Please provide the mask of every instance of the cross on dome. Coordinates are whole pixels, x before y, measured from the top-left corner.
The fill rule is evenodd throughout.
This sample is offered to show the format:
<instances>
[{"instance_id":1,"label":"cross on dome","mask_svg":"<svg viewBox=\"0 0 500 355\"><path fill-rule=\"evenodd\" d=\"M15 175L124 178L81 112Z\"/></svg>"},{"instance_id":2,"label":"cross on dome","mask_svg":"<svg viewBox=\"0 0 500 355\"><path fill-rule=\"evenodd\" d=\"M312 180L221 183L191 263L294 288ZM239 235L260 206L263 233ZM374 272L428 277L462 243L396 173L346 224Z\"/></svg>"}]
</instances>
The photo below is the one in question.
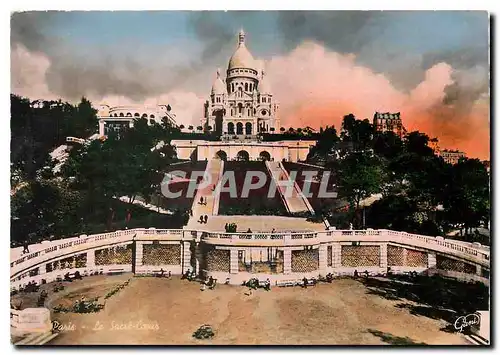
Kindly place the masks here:
<instances>
[{"instance_id":1,"label":"cross on dome","mask_svg":"<svg viewBox=\"0 0 500 355\"><path fill-rule=\"evenodd\" d=\"M240 29L239 36L239 45L244 45L245 41L245 33L243 29Z\"/></svg>"}]
</instances>

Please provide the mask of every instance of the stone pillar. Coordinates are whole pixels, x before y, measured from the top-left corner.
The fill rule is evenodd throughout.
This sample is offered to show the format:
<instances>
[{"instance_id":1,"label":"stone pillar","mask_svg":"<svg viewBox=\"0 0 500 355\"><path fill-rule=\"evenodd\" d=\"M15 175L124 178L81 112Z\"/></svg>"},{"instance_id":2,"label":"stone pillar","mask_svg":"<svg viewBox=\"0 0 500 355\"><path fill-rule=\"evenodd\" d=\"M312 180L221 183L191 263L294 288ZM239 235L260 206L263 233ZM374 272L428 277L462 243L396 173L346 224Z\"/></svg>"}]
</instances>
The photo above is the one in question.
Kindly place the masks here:
<instances>
[{"instance_id":1,"label":"stone pillar","mask_svg":"<svg viewBox=\"0 0 500 355\"><path fill-rule=\"evenodd\" d=\"M195 263L195 273L199 275L201 271L200 268L200 260L203 256L201 252L201 249L198 242L195 245L195 256L196 254Z\"/></svg>"},{"instance_id":2,"label":"stone pillar","mask_svg":"<svg viewBox=\"0 0 500 355\"><path fill-rule=\"evenodd\" d=\"M341 263L341 253L342 247L340 243L335 243L333 244L332 245L332 259L333 257L332 263L332 267L335 269L339 268L342 266Z\"/></svg>"},{"instance_id":3,"label":"stone pillar","mask_svg":"<svg viewBox=\"0 0 500 355\"><path fill-rule=\"evenodd\" d=\"M143 265L143 248L144 242L140 241L136 241L136 250L135 261L135 265L136 271L138 267Z\"/></svg>"},{"instance_id":4,"label":"stone pillar","mask_svg":"<svg viewBox=\"0 0 500 355\"><path fill-rule=\"evenodd\" d=\"M285 275L290 274L291 274L291 249L285 246L283 254L284 260L283 272Z\"/></svg>"},{"instance_id":5,"label":"stone pillar","mask_svg":"<svg viewBox=\"0 0 500 355\"><path fill-rule=\"evenodd\" d=\"M230 250L230 273L233 274L237 274L238 272L238 250L233 248L231 249Z\"/></svg>"},{"instance_id":6,"label":"stone pillar","mask_svg":"<svg viewBox=\"0 0 500 355\"><path fill-rule=\"evenodd\" d=\"M94 269L96 267L95 260L95 250L89 250L88 252L87 250L86 264L86 268L90 268Z\"/></svg>"},{"instance_id":7,"label":"stone pillar","mask_svg":"<svg viewBox=\"0 0 500 355\"><path fill-rule=\"evenodd\" d=\"M435 269L437 264L436 263L436 253L434 252L429 252L428 255L428 269Z\"/></svg>"},{"instance_id":8,"label":"stone pillar","mask_svg":"<svg viewBox=\"0 0 500 355\"><path fill-rule=\"evenodd\" d=\"M478 264L476 264L476 274L477 276L481 276L482 272L482 266Z\"/></svg>"},{"instance_id":9,"label":"stone pillar","mask_svg":"<svg viewBox=\"0 0 500 355\"><path fill-rule=\"evenodd\" d=\"M327 249L327 245L325 244L320 244L318 252L319 260L319 273L323 275L326 274L328 262L327 257L328 256Z\"/></svg>"},{"instance_id":10,"label":"stone pillar","mask_svg":"<svg viewBox=\"0 0 500 355\"><path fill-rule=\"evenodd\" d=\"M105 122L103 120L99 120L99 135L102 135L100 136L104 135L104 126Z\"/></svg>"},{"instance_id":11,"label":"stone pillar","mask_svg":"<svg viewBox=\"0 0 500 355\"><path fill-rule=\"evenodd\" d=\"M190 242L188 241L183 241L182 244L183 249L182 262L182 272L184 273L188 270L190 269L191 263L191 259Z\"/></svg>"},{"instance_id":12,"label":"stone pillar","mask_svg":"<svg viewBox=\"0 0 500 355\"><path fill-rule=\"evenodd\" d=\"M408 250L407 248L403 248L403 263L402 263L405 268L407 265L407 258Z\"/></svg>"},{"instance_id":13,"label":"stone pillar","mask_svg":"<svg viewBox=\"0 0 500 355\"><path fill-rule=\"evenodd\" d=\"M385 243L380 245L380 267L384 269L387 269L387 244Z\"/></svg>"}]
</instances>

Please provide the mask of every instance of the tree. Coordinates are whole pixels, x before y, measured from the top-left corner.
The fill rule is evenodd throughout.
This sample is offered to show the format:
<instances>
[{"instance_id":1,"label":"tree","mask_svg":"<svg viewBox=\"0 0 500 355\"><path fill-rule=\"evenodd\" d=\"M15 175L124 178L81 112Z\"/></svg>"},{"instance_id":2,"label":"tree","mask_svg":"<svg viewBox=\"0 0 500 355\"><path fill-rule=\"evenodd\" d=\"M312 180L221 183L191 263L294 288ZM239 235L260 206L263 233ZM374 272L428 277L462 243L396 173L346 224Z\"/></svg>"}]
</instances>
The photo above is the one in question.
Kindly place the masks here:
<instances>
[{"instance_id":1,"label":"tree","mask_svg":"<svg viewBox=\"0 0 500 355\"><path fill-rule=\"evenodd\" d=\"M339 140L338 135L337 137L337 132L334 126L327 126L325 130L321 133L319 135L317 139L316 145L312 148L308 156L308 158L313 160L317 159L321 160L326 161L328 156L332 151L337 144Z\"/></svg>"},{"instance_id":2,"label":"tree","mask_svg":"<svg viewBox=\"0 0 500 355\"><path fill-rule=\"evenodd\" d=\"M463 159L458 163L452 166L450 170L449 181L444 191L444 205L446 217L449 222L461 226L460 230L464 229L466 235L471 233L471 228L479 226L483 222L487 222L490 214L489 189L489 176L484 165L477 159Z\"/></svg>"},{"instance_id":3,"label":"tree","mask_svg":"<svg viewBox=\"0 0 500 355\"><path fill-rule=\"evenodd\" d=\"M366 150L371 145L373 137L373 127L371 123L367 119L363 120L357 120L353 114L345 115L342 123L341 138L342 141L349 144L354 151Z\"/></svg>"},{"instance_id":4,"label":"tree","mask_svg":"<svg viewBox=\"0 0 500 355\"><path fill-rule=\"evenodd\" d=\"M402 154L404 149L403 142L396 134L391 131L387 131L380 134L378 134L374 137L373 146L375 154L390 160L395 158Z\"/></svg>"},{"instance_id":5,"label":"tree","mask_svg":"<svg viewBox=\"0 0 500 355\"><path fill-rule=\"evenodd\" d=\"M384 180L384 172L379 159L360 152L361 153L353 153L348 155L340 162L338 175L339 177L339 196L347 199L352 207L357 212L359 208L361 201L371 195L381 191ZM360 226L359 218L356 218L357 226Z\"/></svg>"}]
</instances>

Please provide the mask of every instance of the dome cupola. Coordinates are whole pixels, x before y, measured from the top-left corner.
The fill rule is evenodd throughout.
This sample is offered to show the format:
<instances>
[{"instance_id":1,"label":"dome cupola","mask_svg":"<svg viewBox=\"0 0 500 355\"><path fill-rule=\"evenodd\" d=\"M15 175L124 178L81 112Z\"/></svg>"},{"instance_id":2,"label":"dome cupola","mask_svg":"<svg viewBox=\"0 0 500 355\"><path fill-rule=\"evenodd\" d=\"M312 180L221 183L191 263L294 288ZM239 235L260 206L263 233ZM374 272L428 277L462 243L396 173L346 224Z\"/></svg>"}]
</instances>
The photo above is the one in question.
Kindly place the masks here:
<instances>
[{"instance_id":1,"label":"dome cupola","mask_svg":"<svg viewBox=\"0 0 500 355\"><path fill-rule=\"evenodd\" d=\"M211 92L213 95L222 94L227 94L226 84L223 81L220 76L220 69L218 69L217 72L217 77L212 86L212 88Z\"/></svg>"},{"instance_id":2,"label":"dome cupola","mask_svg":"<svg viewBox=\"0 0 500 355\"><path fill-rule=\"evenodd\" d=\"M239 33L238 40L239 44L237 49L230 59L228 67L228 71L238 68L239 69L251 69L255 70L255 65L254 58L248 50L245 45L245 34L242 29Z\"/></svg>"}]
</instances>

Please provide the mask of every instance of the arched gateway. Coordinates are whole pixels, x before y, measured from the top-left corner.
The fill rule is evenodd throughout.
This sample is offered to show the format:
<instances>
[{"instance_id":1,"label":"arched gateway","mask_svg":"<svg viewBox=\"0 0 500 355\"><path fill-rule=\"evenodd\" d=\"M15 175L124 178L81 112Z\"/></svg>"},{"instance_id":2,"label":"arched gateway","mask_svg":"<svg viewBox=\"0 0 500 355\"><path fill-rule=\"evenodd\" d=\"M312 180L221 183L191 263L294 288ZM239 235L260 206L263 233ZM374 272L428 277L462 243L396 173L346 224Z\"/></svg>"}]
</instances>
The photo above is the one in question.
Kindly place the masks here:
<instances>
[{"instance_id":1,"label":"arched gateway","mask_svg":"<svg viewBox=\"0 0 500 355\"><path fill-rule=\"evenodd\" d=\"M269 161L271 160L271 156L270 153L266 151L262 151L259 155L259 159L263 161Z\"/></svg>"},{"instance_id":2,"label":"arched gateway","mask_svg":"<svg viewBox=\"0 0 500 355\"><path fill-rule=\"evenodd\" d=\"M227 153L225 152L226 151L220 150L216 153L214 158L219 159L225 161L227 161Z\"/></svg>"},{"instance_id":3,"label":"arched gateway","mask_svg":"<svg viewBox=\"0 0 500 355\"><path fill-rule=\"evenodd\" d=\"M242 150L237 153L237 160L240 161L249 161L249 153L247 151L243 150Z\"/></svg>"}]
</instances>

